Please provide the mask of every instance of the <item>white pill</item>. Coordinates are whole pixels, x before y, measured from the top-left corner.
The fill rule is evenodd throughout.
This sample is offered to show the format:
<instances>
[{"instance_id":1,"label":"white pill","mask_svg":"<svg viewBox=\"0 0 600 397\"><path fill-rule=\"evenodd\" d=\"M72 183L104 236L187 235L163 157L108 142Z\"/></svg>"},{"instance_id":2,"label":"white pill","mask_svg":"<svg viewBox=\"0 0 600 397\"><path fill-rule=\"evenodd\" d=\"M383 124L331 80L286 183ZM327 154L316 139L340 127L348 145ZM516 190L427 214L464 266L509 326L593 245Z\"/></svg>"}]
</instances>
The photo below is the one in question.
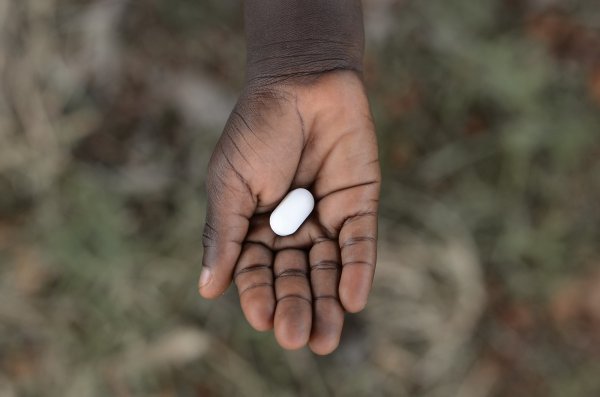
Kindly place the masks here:
<instances>
[{"instance_id":1,"label":"white pill","mask_svg":"<svg viewBox=\"0 0 600 397\"><path fill-rule=\"evenodd\" d=\"M272 213L270 217L270 226L274 233L280 236L289 236L296 232L302 224L308 218L314 207L314 199L311 193L307 189L299 188L288 193Z\"/></svg>"}]
</instances>

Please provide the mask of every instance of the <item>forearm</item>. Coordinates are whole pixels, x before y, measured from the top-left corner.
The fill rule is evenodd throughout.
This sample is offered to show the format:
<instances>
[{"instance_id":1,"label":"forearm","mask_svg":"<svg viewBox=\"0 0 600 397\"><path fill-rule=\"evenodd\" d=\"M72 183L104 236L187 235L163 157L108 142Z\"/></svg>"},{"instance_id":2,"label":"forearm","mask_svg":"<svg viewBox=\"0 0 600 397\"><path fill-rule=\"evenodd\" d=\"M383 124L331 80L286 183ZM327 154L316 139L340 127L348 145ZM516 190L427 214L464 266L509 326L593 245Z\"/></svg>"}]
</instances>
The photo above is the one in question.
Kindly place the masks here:
<instances>
[{"instance_id":1,"label":"forearm","mask_svg":"<svg viewBox=\"0 0 600 397\"><path fill-rule=\"evenodd\" d=\"M247 80L252 81L284 78L291 76L309 75L334 70L349 70L362 71L364 47L364 34L361 0L245 0L245 25L247 44Z\"/></svg>"}]
</instances>

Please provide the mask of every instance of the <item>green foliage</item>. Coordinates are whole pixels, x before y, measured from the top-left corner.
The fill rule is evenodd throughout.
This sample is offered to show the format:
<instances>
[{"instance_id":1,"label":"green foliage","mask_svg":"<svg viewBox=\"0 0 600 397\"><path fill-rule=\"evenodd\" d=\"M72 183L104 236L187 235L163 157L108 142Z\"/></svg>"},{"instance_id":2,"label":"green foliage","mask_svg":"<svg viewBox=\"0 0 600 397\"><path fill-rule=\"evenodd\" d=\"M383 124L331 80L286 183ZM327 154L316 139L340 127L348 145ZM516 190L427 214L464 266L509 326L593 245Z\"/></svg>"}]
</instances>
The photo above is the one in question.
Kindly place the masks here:
<instances>
[{"instance_id":1,"label":"green foliage","mask_svg":"<svg viewBox=\"0 0 600 397\"><path fill-rule=\"evenodd\" d=\"M244 57L241 4L237 1L156 0L139 2L117 2L24 0L0 7L0 21L8 21L0 39L9 56L0 58L4 86L0 86L0 329L0 395L49 396L154 395L446 396L475 390L479 377L492 385L483 395L597 396L597 324L576 317L588 307L577 299L569 301L566 332L553 311L565 283L585 278L598 262L600 234L599 104L588 81L594 69L594 40L600 26L596 1L561 1L556 31L577 25L568 37L543 39L530 32L531 17L551 11L532 1L460 0L365 2L367 14L380 5L392 20L381 40L369 40L366 78L378 130L384 183L381 204L382 274L366 314L348 317L342 347L331 357L319 358L304 352L282 352L270 334L257 334L245 323L232 290L215 304L199 300L195 290L201 254L204 170L220 130L204 120L218 97L233 98L242 85ZM454 302L463 290L486 290L489 301L484 316L451 328L453 313L472 310L467 302ZM552 40L577 40L577 34L585 36L576 51L557 51ZM483 280L463 269L474 260Z\"/></svg>"}]
</instances>

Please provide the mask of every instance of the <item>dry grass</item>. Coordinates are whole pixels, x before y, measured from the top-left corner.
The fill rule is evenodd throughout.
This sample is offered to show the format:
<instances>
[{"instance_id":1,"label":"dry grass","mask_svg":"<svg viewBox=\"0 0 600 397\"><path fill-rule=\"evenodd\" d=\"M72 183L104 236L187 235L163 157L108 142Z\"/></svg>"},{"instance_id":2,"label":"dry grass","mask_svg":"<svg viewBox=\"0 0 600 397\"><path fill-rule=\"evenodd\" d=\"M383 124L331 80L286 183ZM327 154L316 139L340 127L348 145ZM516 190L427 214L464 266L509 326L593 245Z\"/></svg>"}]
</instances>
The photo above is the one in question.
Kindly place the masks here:
<instances>
[{"instance_id":1,"label":"dry grass","mask_svg":"<svg viewBox=\"0 0 600 397\"><path fill-rule=\"evenodd\" d=\"M369 37L366 77L379 130L384 177L380 257L372 300L364 314L349 316L341 347L334 355L320 359L305 351L281 352L271 334L257 334L246 325L233 292L212 304L195 296L203 209L203 179L207 159L241 85L244 55L238 1L12 0L0 2L0 386L0 396L132 396L249 395L482 397L503 396L587 396L599 394L598 370L600 307L597 302L597 278L584 279L598 267L600 172L598 129L600 125L595 78L599 67L600 20L594 0L571 2L435 1L365 0Z\"/></svg>"}]
</instances>

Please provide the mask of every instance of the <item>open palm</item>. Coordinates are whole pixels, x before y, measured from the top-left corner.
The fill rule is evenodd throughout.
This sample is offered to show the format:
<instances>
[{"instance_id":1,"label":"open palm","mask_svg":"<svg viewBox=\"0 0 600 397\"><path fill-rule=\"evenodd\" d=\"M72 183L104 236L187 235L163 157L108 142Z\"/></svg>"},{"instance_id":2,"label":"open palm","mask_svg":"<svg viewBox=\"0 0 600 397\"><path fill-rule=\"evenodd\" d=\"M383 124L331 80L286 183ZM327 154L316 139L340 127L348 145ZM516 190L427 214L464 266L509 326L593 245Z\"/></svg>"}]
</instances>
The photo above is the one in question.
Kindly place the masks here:
<instances>
[{"instance_id":1,"label":"open palm","mask_svg":"<svg viewBox=\"0 0 600 397\"><path fill-rule=\"evenodd\" d=\"M275 329L275 335L282 348L295 349L308 344L315 353L328 354L338 346L345 311L356 312L364 309L371 286L376 259L377 217L380 177L376 136L362 82L354 72L340 71L312 77L247 88L234 109L210 161L207 179L208 204L204 238L203 272L200 278L200 293L208 299L221 295L233 279L238 289L242 308L250 324L257 330ZM271 231L268 220L270 213L290 190L299 187L308 188L316 198L315 211L295 234L280 238Z\"/></svg>"}]
</instances>

